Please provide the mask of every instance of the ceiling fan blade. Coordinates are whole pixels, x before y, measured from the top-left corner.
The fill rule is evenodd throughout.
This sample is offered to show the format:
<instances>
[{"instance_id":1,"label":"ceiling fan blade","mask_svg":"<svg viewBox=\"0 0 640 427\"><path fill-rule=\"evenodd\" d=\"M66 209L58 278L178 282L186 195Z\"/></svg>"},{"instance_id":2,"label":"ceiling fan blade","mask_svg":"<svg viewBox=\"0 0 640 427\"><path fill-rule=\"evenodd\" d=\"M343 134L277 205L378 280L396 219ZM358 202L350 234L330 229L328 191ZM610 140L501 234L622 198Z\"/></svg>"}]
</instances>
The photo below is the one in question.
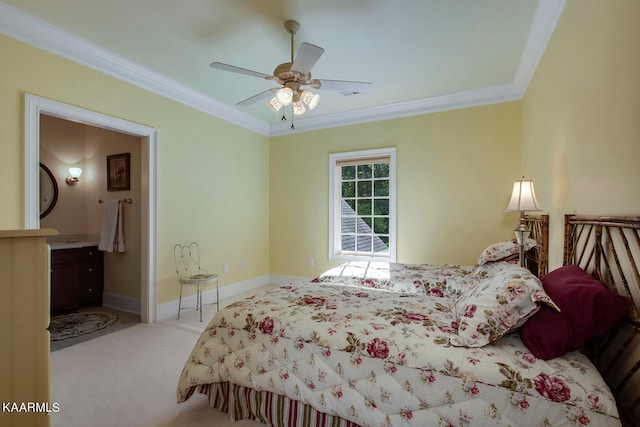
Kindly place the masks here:
<instances>
[{"instance_id":1,"label":"ceiling fan blade","mask_svg":"<svg viewBox=\"0 0 640 427\"><path fill-rule=\"evenodd\" d=\"M337 91L346 96L353 95L369 91L373 88L373 83L365 82L343 81L337 80L315 79L309 84L316 89Z\"/></svg>"},{"instance_id":2,"label":"ceiling fan blade","mask_svg":"<svg viewBox=\"0 0 640 427\"><path fill-rule=\"evenodd\" d=\"M273 76L266 74L246 69L239 67L218 62L212 62L210 65L211 68L242 74L261 78L265 79L269 79L273 78Z\"/></svg>"},{"instance_id":3,"label":"ceiling fan blade","mask_svg":"<svg viewBox=\"0 0 640 427\"><path fill-rule=\"evenodd\" d=\"M279 89L277 88L272 88L258 94L244 100L235 104L238 106L246 106L267 98L273 94Z\"/></svg>"},{"instance_id":4,"label":"ceiling fan blade","mask_svg":"<svg viewBox=\"0 0 640 427\"><path fill-rule=\"evenodd\" d=\"M320 57L324 52L323 48L307 43L302 43L297 53L291 68L291 70L300 72L305 75L309 73L311 69L316 63Z\"/></svg>"}]
</instances>

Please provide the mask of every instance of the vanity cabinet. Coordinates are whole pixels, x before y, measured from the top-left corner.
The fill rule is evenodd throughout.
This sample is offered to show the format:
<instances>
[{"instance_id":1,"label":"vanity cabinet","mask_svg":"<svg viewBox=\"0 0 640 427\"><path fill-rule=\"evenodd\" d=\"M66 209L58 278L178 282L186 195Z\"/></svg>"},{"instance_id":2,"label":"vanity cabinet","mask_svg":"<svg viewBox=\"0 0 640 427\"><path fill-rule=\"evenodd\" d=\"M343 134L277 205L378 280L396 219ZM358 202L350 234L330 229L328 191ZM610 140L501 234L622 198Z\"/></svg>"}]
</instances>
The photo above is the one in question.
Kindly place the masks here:
<instances>
[{"instance_id":1,"label":"vanity cabinet","mask_svg":"<svg viewBox=\"0 0 640 427\"><path fill-rule=\"evenodd\" d=\"M85 306L102 306L104 284L103 277L103 253L95 246L78 248L52 250L51 293L51 311L56 312L73 310Z\"/></svg>"}]
</instances>

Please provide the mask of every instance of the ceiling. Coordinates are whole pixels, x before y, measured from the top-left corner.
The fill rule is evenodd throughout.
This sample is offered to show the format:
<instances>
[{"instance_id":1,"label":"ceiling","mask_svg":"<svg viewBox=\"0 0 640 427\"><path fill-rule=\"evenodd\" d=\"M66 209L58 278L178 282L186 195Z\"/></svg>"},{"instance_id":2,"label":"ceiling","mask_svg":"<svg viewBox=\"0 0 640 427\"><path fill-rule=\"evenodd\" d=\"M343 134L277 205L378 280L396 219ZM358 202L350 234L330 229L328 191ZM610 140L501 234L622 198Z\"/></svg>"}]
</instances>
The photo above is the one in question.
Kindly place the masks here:
<instances>
[{"instance_id":1,"label":"ceiling","mask_svg":"<svg viewBox=\"0 0 640 427\"><path fill-rule=\"evenodd\" d=\"M444 110L521 99L565 3L559 0L407 0L400 2L377 0L233 0L184 0L178 1L134 0L0 0L0 32L135 84L265 135L277 135L291 132L291 109L287 110L287 122L281 122L282 112L274 113L263 101L240 108L236 103L275 86L274 82L250 76L212 69L208 64L217 61L268 74L279 64L291 60L290 34L283 27L285 20L294 19L302 25L295 37L295 52L304 41L326 49L312 70L313 78L371 82L373 90L348 97L325 89L317 91L321 97L319 107L294 120L295 132Z\"/></svg>"}]
</instances>

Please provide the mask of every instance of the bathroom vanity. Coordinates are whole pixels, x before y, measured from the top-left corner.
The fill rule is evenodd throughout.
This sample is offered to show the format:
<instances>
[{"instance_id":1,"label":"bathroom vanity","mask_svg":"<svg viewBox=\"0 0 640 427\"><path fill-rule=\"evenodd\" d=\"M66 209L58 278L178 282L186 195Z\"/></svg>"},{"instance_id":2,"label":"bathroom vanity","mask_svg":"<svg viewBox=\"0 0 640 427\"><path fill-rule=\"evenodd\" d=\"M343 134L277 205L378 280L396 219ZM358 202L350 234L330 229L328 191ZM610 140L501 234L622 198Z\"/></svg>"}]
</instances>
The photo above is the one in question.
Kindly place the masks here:
<instances>
[{"instance_id":1,"label":"bathroom vanity","mask_svg":"<svg viewBox=\"0 0 640 427\"><path fill-rule=\"evenodd\" d=\"M98 250L98 243L95 239L83 237L79 238L67 238L57 242L53 241L49 243L51 247L51 312L58 312L74 310L86 306L102 306L104 285L103 272L103 252Z\"/></svg>"}]
</instances>

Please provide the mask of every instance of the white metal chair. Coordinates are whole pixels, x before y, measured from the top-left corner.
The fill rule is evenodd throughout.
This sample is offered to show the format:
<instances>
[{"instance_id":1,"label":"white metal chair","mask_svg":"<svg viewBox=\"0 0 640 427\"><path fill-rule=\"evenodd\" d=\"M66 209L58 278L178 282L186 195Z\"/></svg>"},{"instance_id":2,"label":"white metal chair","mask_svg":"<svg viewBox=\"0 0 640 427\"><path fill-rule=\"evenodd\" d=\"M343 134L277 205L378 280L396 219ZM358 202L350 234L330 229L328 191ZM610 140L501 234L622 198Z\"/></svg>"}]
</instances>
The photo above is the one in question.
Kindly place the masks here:
<instances>
[{"instance_id":1,"label":"white metal chair","mask_svg":"<svg viewBox=\"0 0 640 427\"><path fill-rule=\"evenodd\" d=\"M200 260L199 246L197 242L192 242L188 244L176 244L174 247L174 255L176 270L180 287L180 293L178 314L177 319L180 319L180 313L183 308L181 304L182 302L182 294L184 286L191 286L196 288L196 304L195 309L200 311L200 320L202 323L202 289L209 284L216 283L216 299L215 303L218 311L219 308L218 275L209 273L205 269L201 269Z\"/></svg>"}]
</instances>

